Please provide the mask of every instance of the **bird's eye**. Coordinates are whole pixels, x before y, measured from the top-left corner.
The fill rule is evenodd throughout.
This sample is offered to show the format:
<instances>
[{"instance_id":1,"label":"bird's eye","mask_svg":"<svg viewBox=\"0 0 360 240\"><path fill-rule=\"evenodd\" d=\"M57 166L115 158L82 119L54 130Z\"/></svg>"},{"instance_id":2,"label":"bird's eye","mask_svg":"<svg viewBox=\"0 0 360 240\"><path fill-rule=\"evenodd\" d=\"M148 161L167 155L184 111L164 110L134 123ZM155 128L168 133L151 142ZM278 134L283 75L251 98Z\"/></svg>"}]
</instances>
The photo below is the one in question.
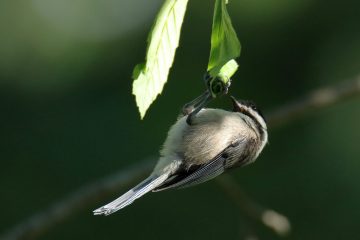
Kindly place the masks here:
<instances>
[{"instance_id":1,"label":"bird's eye","mask_svg":"<svg viewBox=\"0 0 360 240\"><path fill-rule=\"evenodd\" d=\"M257 109L256 105L255 104L255 103L250 101L248 106L254 110L256 111Z\"/></svg>"}]
</instances>

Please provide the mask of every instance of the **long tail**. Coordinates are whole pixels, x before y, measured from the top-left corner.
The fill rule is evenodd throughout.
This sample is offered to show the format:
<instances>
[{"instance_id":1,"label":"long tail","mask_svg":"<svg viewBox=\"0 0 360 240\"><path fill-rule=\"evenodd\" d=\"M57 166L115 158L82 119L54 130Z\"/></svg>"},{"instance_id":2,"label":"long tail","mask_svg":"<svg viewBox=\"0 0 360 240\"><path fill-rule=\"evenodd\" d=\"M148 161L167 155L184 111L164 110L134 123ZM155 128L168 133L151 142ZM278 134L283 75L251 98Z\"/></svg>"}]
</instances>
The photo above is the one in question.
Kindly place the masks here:
<instances>
[{"instance_id":1,"label":"long tail","mask_svg":"<svg viewBox=\"0 0 360 240\"><path fill-rule=\"evenodd\" d=\"M93 211L94 215L109 215L129 205L134 201L155 188L159 186L168 178L168 174L164 174L160 176L151 176L143 181L139 184L118 198L111 202Z\"/></svg>"}]
</instances>

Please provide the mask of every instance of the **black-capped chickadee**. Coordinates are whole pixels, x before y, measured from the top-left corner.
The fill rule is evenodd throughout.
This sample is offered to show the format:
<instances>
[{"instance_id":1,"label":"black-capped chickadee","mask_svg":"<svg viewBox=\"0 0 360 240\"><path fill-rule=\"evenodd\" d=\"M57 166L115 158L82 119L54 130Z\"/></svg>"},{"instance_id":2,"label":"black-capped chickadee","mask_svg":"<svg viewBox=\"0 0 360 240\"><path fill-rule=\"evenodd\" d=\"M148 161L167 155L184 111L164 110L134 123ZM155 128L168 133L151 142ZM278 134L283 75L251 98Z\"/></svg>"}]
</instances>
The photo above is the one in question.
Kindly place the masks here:
<instances>
[{"instance_id":1,"label":"black-capped chickadee","mask_svg":"<svg viewBox=\"0 0 360 240\"><path fill-rule=\"evenodd\" d=\"M221 174L225 171L232 168L244 166L255 161L267 142L268 136L266 123L260 111L256 108L254 104L248 101L238 101L231 97L233 105L233 111L227 111L220 109L214 109L208 108L200 110L195 117L192 118L191 124L187 123L187 116L180 117L177 121L170 129L162 150L160 152L161 157L150 176L139 184L112 202L93 211L95 215L109 215L127 206L137 199L150 191L161 191L166 189L187 187L207 181Z\"/></svg>"}]
</instances>

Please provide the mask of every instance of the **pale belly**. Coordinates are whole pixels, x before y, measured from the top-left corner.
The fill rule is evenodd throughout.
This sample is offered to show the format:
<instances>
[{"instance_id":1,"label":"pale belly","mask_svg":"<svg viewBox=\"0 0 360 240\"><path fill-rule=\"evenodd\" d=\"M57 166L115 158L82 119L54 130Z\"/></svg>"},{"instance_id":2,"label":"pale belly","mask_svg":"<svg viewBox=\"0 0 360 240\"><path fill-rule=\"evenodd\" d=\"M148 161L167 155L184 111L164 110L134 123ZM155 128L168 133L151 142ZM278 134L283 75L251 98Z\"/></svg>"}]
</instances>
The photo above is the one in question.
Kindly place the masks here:
<instances>
[{"instance_id":1,"label":"pale belly","mask_svg":"<svg viewBox=\"0 0 360 240\"><path fill-rule=\"evenodd\" d=\"M161 158L157 165L156 169L160 169L176 161L176 165L180 163L189 168L192 165L201 165L208 162L230 145L235 138L245 134L249 134L248 127L238 114L218 109L207 109L201 111L196 117L193 125L188 125L186 122L186 117L180 118L170 129L167 138L161 151Z\"/></svg>"}]
</instances>

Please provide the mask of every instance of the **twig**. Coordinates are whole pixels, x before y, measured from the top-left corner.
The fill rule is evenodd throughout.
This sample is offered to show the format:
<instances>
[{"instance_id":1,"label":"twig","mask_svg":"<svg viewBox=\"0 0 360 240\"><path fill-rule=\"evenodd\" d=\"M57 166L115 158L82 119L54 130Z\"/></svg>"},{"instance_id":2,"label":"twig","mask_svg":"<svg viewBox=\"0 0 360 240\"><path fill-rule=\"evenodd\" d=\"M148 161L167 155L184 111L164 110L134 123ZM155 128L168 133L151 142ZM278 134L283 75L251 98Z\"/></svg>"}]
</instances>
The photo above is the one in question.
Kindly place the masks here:
<instances>
[{"instance_id":1,"label":"twig","mask_svg":"<svg viewBox=\"0 0 360 240\"><path fill-rule=\"evenodd\" d=\"M253 219L263 224L271 229L276 233L281 236L285 236L289 233L291 229L291 225L289 220L283 215L271 209L266 208L257 203L248 196L241 188L233 178L228 175L223 175L220 177L216 178L216 182L221 188L238 207L242 211L248 216Z\"/></svg>"},{"instance_id":2,"label":"twig","mask_svg":"<svg viewBox=\"0 0 360 240\"><path fill-rule=\"evenodd\" d=\"M311 92L303 97L297 100L283 106L270 113L268 116L268 123L272 128L277 126L282 125L293 120L297 119L302 116L317 109L323 108L344 100L355 96L360 94L360 75L350 81L345 81L341 82L334 86L326 86Z\"/></svg>"},{"instance_id":3,"label":"twig","mask_svg":"<svg viewBox=\"0 0 360 240\"><path fill-rule=\"evenodd\" d=\"M81 210L95 202L97 202L122 188L132 184L136 181L148 174L149 171L154 162L148 159L133 166L127 169L125 169L81 188L74 193L55 203L48 208L34 215L18 225L5 234L0 237L1 240L33 239L45 232L58 223L63 221Z\"/></svg>"},{"instance_id":4,"label":"twig","mask_svg":"<svg viewBox=\"0 0 360 240\"><path fill-rule=\"evenodd\" d=\"M0 237L3 240L13 240L33 238L47 231L56 224L68 218L87 206L98 201L111 193L115 193L121 188L129 185L136 180L150 171L151 161L144 161L130 168L100 180L98 180L94 183L84 187L67 197L39 213L38 213L16 226ZM270 127L286 123L298 118L313 110L325 107L353 96L360 95L360 77L358 77L349 82L343 82L332 87L326 87L315 91L303 98L292 103L279 108L268 116L268 123ZM219 180L219 182L226 192L231 193L238 203L237 203L248 215L261 220L265 225L273 229L278 227L272 226L274 218L280 219L284 217L271 210L267 210L252 202L239 188L233 184L231 178L227 177ZM287 229L285 221L282 223L283 230L279 229L275 231L283 232Z\"/></svg>"}]
</instances>

